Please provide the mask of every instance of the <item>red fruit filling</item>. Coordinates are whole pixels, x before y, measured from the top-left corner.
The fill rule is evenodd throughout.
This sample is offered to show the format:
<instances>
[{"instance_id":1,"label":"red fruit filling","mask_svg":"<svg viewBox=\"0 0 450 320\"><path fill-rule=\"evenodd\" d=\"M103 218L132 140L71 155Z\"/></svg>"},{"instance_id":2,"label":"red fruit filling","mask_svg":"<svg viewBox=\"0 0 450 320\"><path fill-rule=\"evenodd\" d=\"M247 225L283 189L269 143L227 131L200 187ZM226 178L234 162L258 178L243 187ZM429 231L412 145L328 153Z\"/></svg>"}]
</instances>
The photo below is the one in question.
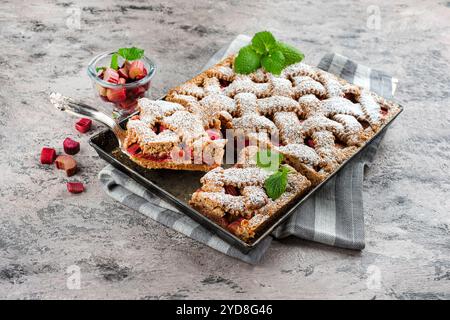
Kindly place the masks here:
<instances>
[{"instance_id":1,"label":"red fruit filling","mask_svg":"<svg viewBox=\"0 0 450 320\"><path fill-rule=\"evenodd\" d=\"M156 124L156 126L152 129L156 134L157 132L157 134L162 132L166 130L167 128L162 124Z\"/></svg>"},{"instance_id":2,"label":"red fruit filling","mask_svg":"<svg viewBox=\"0 0 450 320\"><path fill-rule=\"evenodd\" d=\"M71 155L73 155L79 152L80 150L80 143L71 139L72 138L66 138L63 142L64 151L68 154Z\"/></svg>"},{"instance_id":3,"label":"red fruit filling","mask_svg":"<svg viewBox=\"0 0 450 320\"><path fill-rule=\"evenodd\" d=\"M219 131L217 130L211 129L210 129L206 130L206 131L211 140L216 140L221 138L221 135Z\"/></svg>"},{"instance_id":4,"label":"red fruit filling","mask_svg":"<svg viewBox=\"0 0 450 320\"><path fill-rule=\"evenodd\" d=\"M55 149L51 148L44 147L41 151L40 160L41 164L53 164L53 163L56 158L56 153Z\"/></svg>"},{"instance_id":5,"label":"red fruit filling","mask_svg":"<svg viewBox=\"0 0 450 320\"><path fill-rule=\"evenodd\" d=\"M386 116L388 114L388 110L383 108L381 108L381 112L380 110L382 116Z\"/></svg>"},{"instance_id":6,"label":"red fruit filling","mask_svg":"<svg viewBox=\"0 0 450 320\"><path fill-rule=\"evenodd\" d=\"M111 68L107 68L104 72L103 80L112 83L117 84L119 80L119 75L117 71Z\"/></svg>"},{"instance_id":7,"label":"red fruit filling","mask_svg":"<svg viewBox=\"0 0 450 320\"><path fill-rule=\"evenodd\" d=\"M368 128L370 126L369 122L363 120L361 121L360 122L364 129Z\"/></svg>"},{"instance_id":8,"label":"red fruit filling","mask_svg":"<svg viewBox=\"0 0 450 320\"><path fill-rule=\"evenodd\" d=\"M67 176L71 176L75 174L77 170L77 164L76 162L71 156L67 155L61 155L56 158L55 162L57 169L60 169L65 171L67 175Z\"/></svg>"},{"instance_id":9,"label":"red fruit filling","mask_svg":"<svg viewBox=\"0 0 450 320\"><path fill-rule=\"evenodd\" d=\"M145 154L141 154L143 153L139 154L138 153L137 157L140 158L152 161L158 162L162 162L167 161L171 159L170 154L159 155Z\"/></svg>"},{"instance_id":10,"label":"red fruit filling","mask_svg":"<svg viewBox=\"0 0 450 320\"><path fill-rule=\"evenodd\" d=\"M67 189L70 193L79 194L77 193L82 193L84 191L84 187L83 183L77 182L68 182L67 185Z\"/></svg>"},{"instance_id":11,"label":"red fruit filling","mask_svg":"<svg viewBox=\"0 0 450 320\"><path fill-rule=\"evenodd\" d=\"M85 133L91 129L92 122L93 121L87 118L82 118L77 122L76 122L75 126L76 130L82 133Z\"/></svg>"},{"instance_id":12,"label":"red fruit filling","mask_svg":"<svg viewBox=\"0 0 450 320\"><path fill-rule=\"evenodd\" d=\"M220 86L222 89L228 86L229 86L230 82L222 79L219 80Z\"/></svg>"},{"instance_id":13,"label":"red fruit filling","mask_svg":"<svg viewBox=\"0 0 450 320\"><path fill-rule=\"evenodd\" d=\"M308 138L305 139L305 144L312 148L315 148L315 144L313 140L314 139Z\"/></svg>"},{"instance_id":14,"label":"red fruit filling","mask_svg":"<svg viewBox=\"0 0 450 320\"><path fill-rule=\"evenodd\" d=\"M240 227L242 219L243 220L245 220L241 217L227 225L228 230L232 232L232 233L236 233L238 228Z\"/></svg>"},{"instance_id":15,"label":"red fruit filling","mask_svg":"<svg viewBox=\"0 0 450 320\"><path fill-rule=\"evenodd\" d=\"M130 155L135 155L141 152L141 148L140 148L139 144L135 143L136 144L133 144L127 148L128 153L132 154Z\"/></svg>"},{"instance_id":16,"label":"red fruit filling","mask_svg":"<svg viewBox=\"0 0 450 320\"><path fill-rule=\"evenodd\" d=\"M224 185L225 193L227 194L235 196L239 196L240 194L239 190L235 187L230 185L226 185L225 187Z\"/></svg>"}]
</instances>

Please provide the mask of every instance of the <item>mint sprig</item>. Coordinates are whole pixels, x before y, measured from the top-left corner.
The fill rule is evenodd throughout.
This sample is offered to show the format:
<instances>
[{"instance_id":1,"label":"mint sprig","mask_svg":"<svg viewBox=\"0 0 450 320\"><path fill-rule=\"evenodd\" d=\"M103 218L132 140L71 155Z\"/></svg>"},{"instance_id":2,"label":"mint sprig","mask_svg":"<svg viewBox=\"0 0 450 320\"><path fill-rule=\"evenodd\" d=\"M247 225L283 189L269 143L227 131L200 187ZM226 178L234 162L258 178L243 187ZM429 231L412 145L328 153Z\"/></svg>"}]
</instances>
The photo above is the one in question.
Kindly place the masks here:
<instances>
[{"instance_id":1,"label":"mint sprig","mask_svg":"<svg viewBox=\"0 0 450 320\"><path fill-rule=\"evenodd\" d=\"M261 64L260 57L252 48L251 45L249 45L240 49L239 54L236 58L234 63L235 69L239 69L240 73L247 74L248 74L259 68Z\"/></svg>"},{"instance_id":2,"label":"mint sprig","mask_svg":"<svg viewBox=\"0 0 450 320\"><path fill-rule=\"evenodd\" d=\"M285 191L287 186L289 169L287 167L281 166L280 169L270 176L265 180L264 185L267 195L273 200L278 199Z\"/></svg>"},{"instance_id":3,"label":"mint sprig","mask_svg":"<svg viewBox=\"0 0 450 320\"><path fill-rule=\"evenodd\" d=\"M125 60L130 61L141 59L144 55L144 50L136 47L133 47L129 48L121 48L117 51L118 55L119 55L125 59Z\"/></svg>"},{"instance_id":4,"label":"mint sprig","mask_svg":"<svg viewBox=\"0 0 450 320\"><path fill-rule=\"evenodd\" d=\"M118 70L119 66L118 65L118 54L116 53L112 55L111 60L110 68L115 69L113 70Z\"/></svg>"},{"instance_id":5,"label":"mint sprig","mask_svg":"<svg viewBox=\"0 0 450 320\"><path fill-rule=\"evenodd\" d=\"M302 61L304 58L304 54L294 47L276 40L274 36L268 31L263 31L255 34L250 45L242 48L235 60L234 68L236 73L247 74L254 72L261 66L268 72L277 75L279 75L284 68L292 64Z\"/></svg>"},{"instance_id":6,"label":"mint sprig","mask_svg":"<svg viewBox=\"0 0 450 320\"><path fill-rule=\"evenodd\" d=\"M111 58L110 68L117 70L119 69L119 56L126 60L127 61L139 60L140 59L144 56L144 50L136 47L131 47L129 48L122 48L118 49L118 51L113 54ZM105 69L107 69L104 67L100 67Z\"/></svg>"},{"instance_id":7,"label":"mint sprig","mask_svg":"<svg viewBox=\"0 0 450 320\"><path fill-rule=\"evenodd\" d=\"M256 160L257 166L266 170L274 172L265 180L264 185L267 195L273 200L275 200L281 196L285 191L287 186L288 178L288 174L292 170L288 167L280 164L283 159L283 155L279 153L273 152L270 150L262 150L257 152L256 156Z\"/></svg>"}]
</instances>

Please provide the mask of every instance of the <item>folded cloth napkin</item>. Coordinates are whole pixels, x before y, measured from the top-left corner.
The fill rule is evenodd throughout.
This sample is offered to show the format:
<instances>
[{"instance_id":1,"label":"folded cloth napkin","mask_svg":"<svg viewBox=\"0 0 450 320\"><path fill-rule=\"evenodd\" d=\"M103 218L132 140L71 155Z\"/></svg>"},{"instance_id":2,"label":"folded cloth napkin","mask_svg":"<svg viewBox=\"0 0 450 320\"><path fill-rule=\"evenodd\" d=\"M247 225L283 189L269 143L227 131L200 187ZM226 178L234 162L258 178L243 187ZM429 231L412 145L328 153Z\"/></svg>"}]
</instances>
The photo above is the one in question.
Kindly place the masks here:
<instances>
[{"instance_id":1,"label":"folded cloth napkin","mask_svg":"<svg viewBox=\"0 0 450 320\"><path fill-rule=\"evenodd\" d=\"M298 208L284 224L275 229L272 235L275 238L284 238L292 235L304 239L344 248L360 250L364 248L364 226L362 192L364 166L371 162L376 152L382 136L378 136L368 147L365 151L350 161L344 168ZM225 254L239 259L248 263L254 264L258 262L267 250L273 238L268 236L256 247L249 252L245 254L220 238L181 212L176 208L158 197L124 173L108 164L99 174L100 181L106 193L119 202L153 219L166 226L184 234ZM320 62L318 67L341 77L352 83L365 87L387 98L392 98L396 88L397 80L384 73L356 63L343 56L336 54L327 54ZM249 36L239 35L227 46L218 51L206 65L205 69L213 65L224 57L236 52L250 41Z\"/></svg>"}]
</instances>

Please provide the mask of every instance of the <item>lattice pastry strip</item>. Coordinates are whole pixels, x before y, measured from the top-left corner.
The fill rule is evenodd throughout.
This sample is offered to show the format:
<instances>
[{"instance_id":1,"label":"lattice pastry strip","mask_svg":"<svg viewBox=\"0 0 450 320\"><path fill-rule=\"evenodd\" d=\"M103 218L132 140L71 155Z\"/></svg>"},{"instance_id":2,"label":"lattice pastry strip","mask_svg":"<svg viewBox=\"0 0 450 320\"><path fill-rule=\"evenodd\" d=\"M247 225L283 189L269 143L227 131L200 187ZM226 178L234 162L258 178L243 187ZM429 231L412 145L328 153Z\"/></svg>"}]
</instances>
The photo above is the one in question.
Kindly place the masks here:
<instances>
[{"instance_id":1,"label":"lattice pastry strip","mask_svg":"<svg viewBox=\"0 0 450 320\"><path fill-rule=\"evenodd\" d=\"M292 79L294 86L292 93L295 98L298 98L305 95L312 94L318 97L324 97L328 94L325 88L320 82L316 81L310 77L306 76L297 76Z\"/></svg>"}]
</instances>

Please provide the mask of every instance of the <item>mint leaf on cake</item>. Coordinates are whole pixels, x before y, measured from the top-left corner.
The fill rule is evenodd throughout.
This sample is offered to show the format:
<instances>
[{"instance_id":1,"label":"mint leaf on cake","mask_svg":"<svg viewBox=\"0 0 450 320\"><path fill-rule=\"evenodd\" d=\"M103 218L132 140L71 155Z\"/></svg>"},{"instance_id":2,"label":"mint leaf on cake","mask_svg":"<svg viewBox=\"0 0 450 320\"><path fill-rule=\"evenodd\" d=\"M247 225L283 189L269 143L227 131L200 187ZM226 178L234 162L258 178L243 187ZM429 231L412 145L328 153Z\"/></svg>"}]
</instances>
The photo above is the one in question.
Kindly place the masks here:
<instances>
[{"instance_id":1,"label":"mint leaf on cake","mask_svg":"<svg viewBox=\"0 0 450 320\"><path fill-rule=\"evenodd\" d=\"M292 64L300 62L304 59L304 54L293 46L276 40L272 33L268 31L263 31L255 34L250 45L243 47L239 52L235 59L234 66L235 73L246 74L252 73L262 66L266 71L278 76L283 69Z\"/></svg>"},{"instance_id":2,"label":"mint leaf on cake","mask_svg":"<svg viewBox=\"0 0 450 320\"><path fill-rule=\"evenodd\" d=\"M234 65L236 72L243 74L248 74L259 68L261 64L260 57L254 50L250 44L248 46L241 48L238 55L235 60Z\"/></svg>"}]
</instances>

